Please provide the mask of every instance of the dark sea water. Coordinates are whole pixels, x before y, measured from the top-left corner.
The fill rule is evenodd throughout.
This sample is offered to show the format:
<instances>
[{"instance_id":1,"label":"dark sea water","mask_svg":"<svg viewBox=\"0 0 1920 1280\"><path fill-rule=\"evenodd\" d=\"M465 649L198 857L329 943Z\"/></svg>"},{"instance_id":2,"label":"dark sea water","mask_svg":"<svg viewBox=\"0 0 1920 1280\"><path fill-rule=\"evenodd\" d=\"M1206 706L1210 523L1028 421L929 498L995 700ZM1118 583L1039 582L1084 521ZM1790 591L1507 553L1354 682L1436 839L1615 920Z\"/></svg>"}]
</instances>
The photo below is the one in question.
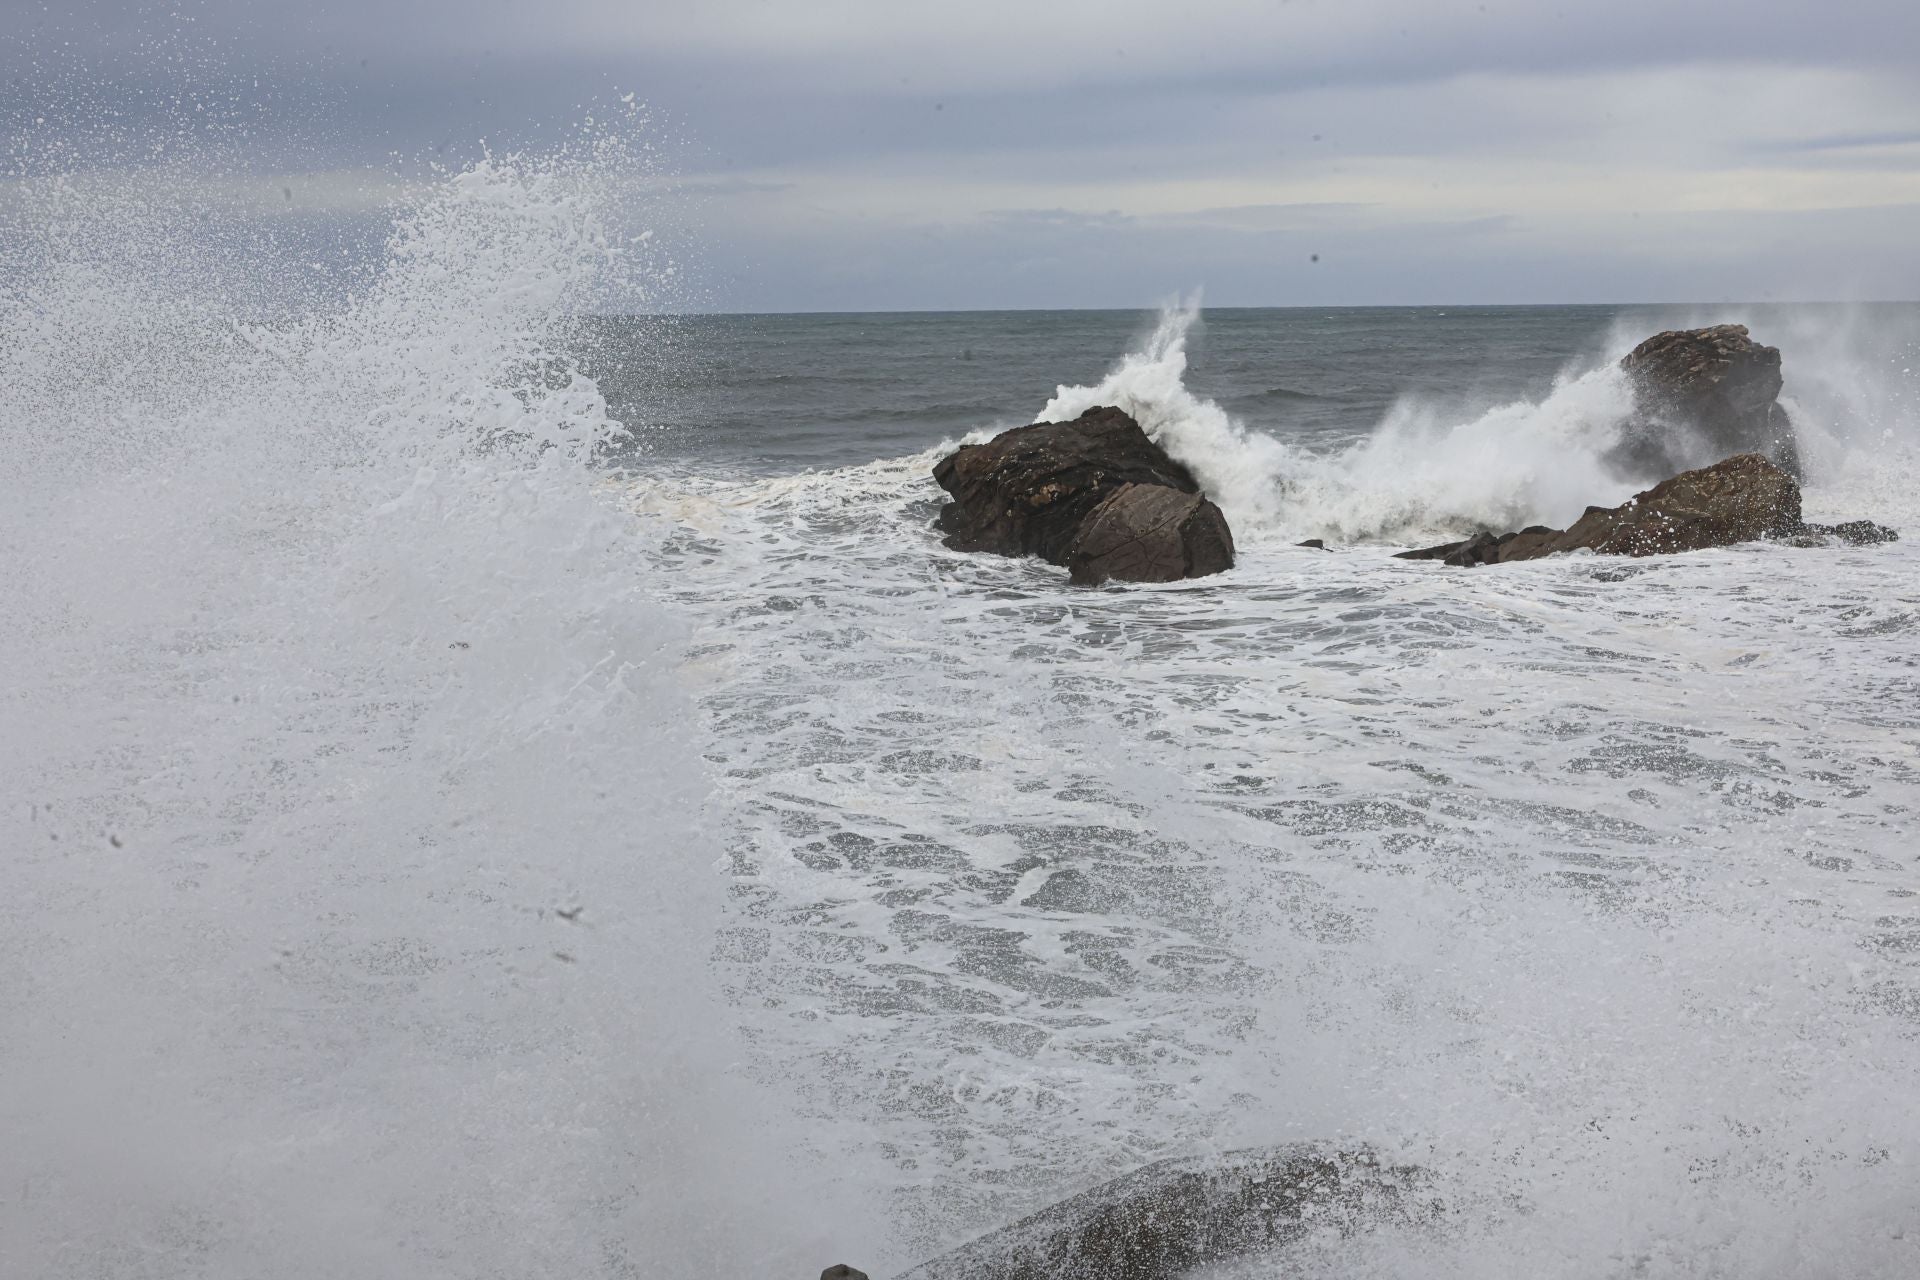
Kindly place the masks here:
<instances>
[{"instance_id":1,"label":"dark sea water","mask_svg":"<svg viewBox=\"0 0 1920 1280\"><path fill-rule=\"evenodd\" d=\"M586 342L611 406L624 423L660 428L646 435L654 454L699 456L755 469L829 468L912 454L986 426L1021 426L1060 384L1097 384L1116 358L1151 334L1157 314L1144 310L709 316L600 320ZM1629 307L1624 306L1208 309L1187 340L1186 385L1255 429L1323 448L1348 442L1375 429L1398 400L1411 396L1464 415L1507 402L1544 399L1557 376L1572 366L1596 363L1622 333L1644 335L1730 315L1798 333L1816 327L1876 331L1890 360L1912 339L1913 307L1878 306ZM652 357L663 343L679 357L666 371Z\"/></svg>"},{"instance_id":2,"label":"dark sea water","mask_svg":"<svg viewBox=\"0 0 1920 1280\"><path fill-rule=\"evenodd\" d=\"M1913 1277L1920 1255L1920 307L1502 308L580 319L584 301L649 282L615 277L605 148L577 165L487 160L401 209L385 263L347 293L265 320L232 290L299 297L312 268L223 246L181 201L50 182L20 206L0 333L0 1277L802 1277L843 1258L879 1277L1152 1159L1305 1138L1363 1147L1426 1170L1443 1211L1427 1224L1313 1233L1241 1274L1325 1277ZM1781 347L1813 518L1873 518L1909 535L1889 547L1808 549L1758 544L1633 562L1580 555L1472 572L1391 558L1393 548L1485 527L1560 522L1635 489L1605 461L1630 403L1616 359L1658 327L1728 320ZM1192 469L1234 523L1237 565L1206 581L1076 589L1050 564L950 552L934 534L936 459L963 437L1118 403Z\"/></svg>"}]
</instances>

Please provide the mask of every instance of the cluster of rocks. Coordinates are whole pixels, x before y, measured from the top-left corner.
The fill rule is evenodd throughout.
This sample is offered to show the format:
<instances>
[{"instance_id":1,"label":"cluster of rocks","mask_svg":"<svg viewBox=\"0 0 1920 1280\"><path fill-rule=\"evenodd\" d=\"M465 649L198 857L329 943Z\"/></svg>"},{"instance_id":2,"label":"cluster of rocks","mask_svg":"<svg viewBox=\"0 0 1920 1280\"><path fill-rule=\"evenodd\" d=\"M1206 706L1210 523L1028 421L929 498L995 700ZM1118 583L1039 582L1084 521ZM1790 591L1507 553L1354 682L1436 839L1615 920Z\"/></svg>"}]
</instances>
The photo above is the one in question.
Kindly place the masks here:
<instances>
[{"instance_id":1,"label":"cluster of rocks","mask_svg":"<svg viewBox=\"0 0 1920 1280\"><path fill-rule=\"evenodd\" d=\"M1202 494L1192 474L1150 439L1135 420L1119 408L1094 408L1068 423L1042 423L1009 431L983 444L963 446L936 465L933 478L953 497L938 516L948 548L1039 557L1067 568L1074 584L1095 585L1114 579L1159 583L1214 574L1234 565L1233 538L1223 512Z\"/></svg>"},{"instance_id":2,"label":"cluster of rocks","mask_svg":"<svg viewBox=\"0 0 1920 1280\"><path fill-rule=\"evenodd\" d=\"M1615 508L1591 507L1564 531L1538 525L1399 554L1464 567L1509 563L1573 551L1626 556L1662 555L1765 539L1860 545L1892 541L1896 533L1866 521L1817 526L1803 521L1795 428L1779 401L1780 351L1753 342L1743 325L1656 334L1621 361L1634 389L1634 407L1611 461L1623 479L1661 480ZM1301 1145L1155 1164L1054 1206L914 1269L899 1280L1154 1280L1260 1253L1313 1229L1432 1221L1440 1211L1418 1170L1385 1166L1369 1152ZM1152 441L1130 415L1107 406L1069 422L1033 424L958 450L935 466L934 478L951 497L937 519L950 549L1038 556L1067 568L1073 583L1176 581L1231 569L1235 548L1228 522L1186 469ZM842 1264L823 1273L822 1280L867 1280L865 1274Z\"/></svg>"},{"instance_id":3,"label":"cluster of rocks","mask_svg":"<svg viewBox=\"0 0 1920 1280\"><path fill-rule=\"evenodd\" d=\"M1429 1178L1414 1168L1384 1165L1372 1152L1305 1143L1228 1153L1214 1158L1163 1160L1071 1198L912 1269L898 1280L1159 1280L1251 1256L1282 1245L1311 1229L1349 1231L1391 1222L1416 1223L1432 1220L1439 1208L1424 1191ZM824 1271L821 1280L866 1280L863 1274L843 1265Z\"/></svg>"},{"instance_id":4,"label":"cluster of rocks","mask_svg":"<svg viewBox=\"0 0 1920 1280\"><path fill-rule=\"evenodd\" d=\"M1754 342L1743 324L1660 333L1639 345L1620 362L1634 389L1634 407L1610 460L1624 478L1664 479L1615 508L1592 507L1566 530L1536 526L1509 532L1482 531L1464 540L1399 554L1463 567L1506 563L1573 551L1632 556L1667 554L1764 539L1860 545L1894 540L1895 532L1866 521L1814 526L1802 520L1798 450L1793 424L1778 399L1782 384L1779 349ZM1103 406L1067 423L1036 423L960 449L937 464L933 476L951 498L937 517L948 548L1036 556L1067 568L1075 584L1097 585L1111 580L1165 582L1219 573L1234 565L1233 536L1225 516L1201 491L1193 476L1119 408Z\"/></svg>"}]
</instances>

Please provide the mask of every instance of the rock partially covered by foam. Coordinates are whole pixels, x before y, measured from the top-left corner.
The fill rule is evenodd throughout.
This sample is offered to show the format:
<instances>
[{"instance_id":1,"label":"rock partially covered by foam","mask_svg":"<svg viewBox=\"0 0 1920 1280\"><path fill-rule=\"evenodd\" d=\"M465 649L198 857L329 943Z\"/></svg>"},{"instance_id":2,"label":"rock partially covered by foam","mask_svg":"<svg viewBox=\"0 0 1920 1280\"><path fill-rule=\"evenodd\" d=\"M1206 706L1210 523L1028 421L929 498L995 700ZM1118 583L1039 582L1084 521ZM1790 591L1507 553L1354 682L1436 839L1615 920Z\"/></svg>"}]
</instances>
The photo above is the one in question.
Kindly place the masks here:
<instances>
[{"instance_id":1,"label":"rock partially covered by foam","mask_svg":"<svg viewBox=\"0 0 1920 1280\"><path fill-rule=\"evenodd\" d=\"M1110 580L1165 582L1214 574L1233 567L1234 549L1230 527L1219 508L1202 494L1191 473L1150 439L1134 419L1118 408L1100 407L1066 423L1041 423L1008 431L983 444L963 446L936 465L933 478L952 496L937 518L948 548L1040 557L1069 569L1072 582L1091 586Z\"/></svg>"},{"instance_id":2,"label":"rock partially covered by foam","mask_svg":"<svg viewBox=\"0 0 1920 1280\"><path fill-rule=\"evenodd\" d=\"M1295 1144L1210 1157L1162 1161L1067 1200L913 1269L899 1280L1160 1280L1257 1254L1313 1230L1355 1230L1386 1221L1413 1222L1432 1215L1435 1207L1420 1197L1424 1178L1416 1169L1388 1167L1367 1151L1347 1151L1319 1144Z\"/></svg>"},{"instance_id":3,"label":"rock partially covered by foam","mask_svg":"<svg viewBox=\"0 0 1920 1280\"><path fill-rule=\"evenodd\" d=\"M1435 559L1461 567L1534 559L1562 552L1585 550L1607 555L1646 556L1698 550L1767 538L1786 539L1803 544L1835 541L1859 545L1895 540L1895 532L1862 520L1829 527L1804 523L1800 489L1792 476L1763 456L1743 453L1713 465L1679 474L1613 508L1592 507L1566 531L1537 526L1499 536L1485 531L1460 542L1400 553L1400 559Z\"/></svg>"},{"instance_id":4,"label":"rock partially covered by foam","mask_svg":"<svg viewBox=\"0 0 1920 1280\"><path fill-rule=\"evenodd\" d=\"M1783 385L1780 350L1753 341L1745 325L1729 324L1698 329L1662 332L1644 341L1620 361L1634 388L1635 407L1613 460L1630 475L1652 478L1742 453L1758 453L1797 478L1801 473L1795 430L1787 411L1777 402Z\"/></svg>"}]
</instances>

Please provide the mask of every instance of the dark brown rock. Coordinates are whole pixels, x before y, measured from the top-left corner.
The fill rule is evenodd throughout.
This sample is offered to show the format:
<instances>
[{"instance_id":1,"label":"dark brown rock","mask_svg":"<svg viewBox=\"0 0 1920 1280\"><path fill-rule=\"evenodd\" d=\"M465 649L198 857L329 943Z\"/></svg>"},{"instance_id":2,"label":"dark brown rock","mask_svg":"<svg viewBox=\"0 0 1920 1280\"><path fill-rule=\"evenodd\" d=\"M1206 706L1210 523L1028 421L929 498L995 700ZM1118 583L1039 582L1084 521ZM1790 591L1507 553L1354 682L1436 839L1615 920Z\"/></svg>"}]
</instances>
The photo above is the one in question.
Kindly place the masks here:
<instances>
[{"instance_id":1,"label":"dark brown rock","mask_svg":"<svg viewBox=\"0 0 1920 1280\"><path fill-rule=\"evenodd\" d=\"M1233 541L1224 514L1202 495L1190 472L1153 443L1130 415L1111 407L1093 409L1071 422L1038 424L1009 431L983 444L964 446L935 466L934 478L952 497L937 519L946 545L957 550L1038 556L1069 568L1075 583L1095 584L1109 580L1169 581L1219 572L1233 565Z\"/></svg>"},{"instance_id":2,"label":"dark brown rock","mask_svg":"<svg viewBox=\"0 0 1920 1280\"><path fill-rule=\"evenodd\" d=\"M1562 534L1549 531L1521 534L1502 547L1498 559L1503 563L1585 548L1601 554L1643 556L1699 550L1792 533L1802 525L1800 491L1790 474L1757 454L1741 454L1708 467L1677 475L1613 508L1591 508Z\"/></svg>"},{"instance_id":3,"label":"dark brown rock","mask_svg":"<svg viewBox=\"0 0 1920 1280\"><path fill-rule=\"evenodd\" d=\"M867 1274L846 1264L837 1264L824 1270L821 1274L821 1280L869 1280Z\"/></svg>"},{"instance_id":4,"label":"dark brown rock","mask_svg":"<svg viewBox=\"0 0 1920 1280\"><path fill-rule=\"evenodd\" d=\"M1499 562L1503 548L1515 540L1525 536L1558 533L1543 526L1531 526L1523 530L1496 535L1490 531L1481 531L1462 541L1398 553L1397 558L1419 560L1439 560L1456 567L1470 567L1475 565Z\"/></svg>"},{"instance_id":5,"label":"dark brown rock","mask_svg":"<svg viewBox=\"0 0 1920 1280\"><path fill-rule=\"evenodd\" d=\"M1803 523L1800 487L1785 471L1759 455L1743 454L1671 478L1613 508L1591 507L1566 531L1537 526L1498 536L1486 531L1459 542L1399 553L1403 559L1436 559L1460 567L1528 560L1563 552L1589 550L1599 554L1641 556L1692 551L1771 537L1809 543L1839 541L1860 545L1895 540L1895 532L1863 520L1828 527Z\"/></svg>"},{"instance_id":6,"label":"dark brown rock","mask_svg":"<svg viewBox=\"0 0 1920 1280\"><path fill-rule=\"evenodd\" d=\"M1657 334L1639 345L1620 362L1635 387L1635 409L1613 461L1631 476L1652 478L1743 453L1759 453L1796 478L1801 475L1796 436L1790 417L1777 399L1783 384L1779 349L1753 342L1745 325L1731 324Z\"/></svg>"},{"instance_id":7,"label":"dark brown rock","mask_svg":"<svg viewBox=\"0 0 1920 1280\"><path fill-rule=\"evenodd\" d=\"M1072 1198L916 1268L899 1280L1165 1280L1208 1264L1231 1261L1295 1239L1309 1228L1352 1230L1384 1220L1409 1221L1431 1216L1436 1210L1418 1194L1425 1179L1415 1169L1386 1167L1369 1153L1343 1151L1312 1143L1235 1153L1213 1158L1162 1161Z\"/></svg>"},{"instance_id":8,"label":"dark brown rock","mask_svg":"<svg viewBox=\"0 0 1920 1280\"><path fill-rule=\"evenodd\" d=\"M1201 496L1160 485L1127 484L1109 495L1083 521L1065 558L1072 583L1093 586L1114 578L1130 581L1163 582L1208 575L1231 567L1233 560L1232 536L1219 509Z\"/></svg>"}]
</instances>

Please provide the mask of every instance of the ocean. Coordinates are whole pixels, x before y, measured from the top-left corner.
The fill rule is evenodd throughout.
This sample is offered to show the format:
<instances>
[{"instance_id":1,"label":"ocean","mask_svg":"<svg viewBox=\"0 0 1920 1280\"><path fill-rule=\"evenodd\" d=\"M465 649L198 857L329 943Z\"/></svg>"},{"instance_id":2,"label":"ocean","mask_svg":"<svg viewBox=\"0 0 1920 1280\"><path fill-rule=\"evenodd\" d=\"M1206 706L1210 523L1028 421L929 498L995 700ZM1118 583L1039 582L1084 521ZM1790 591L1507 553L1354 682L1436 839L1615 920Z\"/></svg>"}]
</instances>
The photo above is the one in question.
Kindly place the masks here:
<instances>
[{"instance_id":1,"label":"ocean","mask_svg":"<svg viewBox=\"0 0 1920 1280\"><path fill-rule=\"evenodd\" d=\"M617 243L591 170L494 160L440 183L403 212L377 271L263 315L185 215L50 191L0 298L0 656L7 728L0 746L0 1273L36 1277L802 1276L842 1260L880 1276L1153 1159L1307 1138L1369 1148L1429 1172L1437 1220L1307 1235L1249 1276L1906 1277L1920 1269L1920 305L1283 309L748 316L597 315ZM1578 556L1463 572L1390 552L1480 528L1562 522L1634 491L1604 460L1629 400L1613 362L1657 329L1732 320L1779 348L1808 467L1808 516L1880 520L1909 537L1871 548L1744 547L1632 561ZM1236 568L1195 582L1074 589L1053 565L944 550L931 466L963 438L1118 403L1192 468L1234 524Z\"/></svg>"}]
</instances>

